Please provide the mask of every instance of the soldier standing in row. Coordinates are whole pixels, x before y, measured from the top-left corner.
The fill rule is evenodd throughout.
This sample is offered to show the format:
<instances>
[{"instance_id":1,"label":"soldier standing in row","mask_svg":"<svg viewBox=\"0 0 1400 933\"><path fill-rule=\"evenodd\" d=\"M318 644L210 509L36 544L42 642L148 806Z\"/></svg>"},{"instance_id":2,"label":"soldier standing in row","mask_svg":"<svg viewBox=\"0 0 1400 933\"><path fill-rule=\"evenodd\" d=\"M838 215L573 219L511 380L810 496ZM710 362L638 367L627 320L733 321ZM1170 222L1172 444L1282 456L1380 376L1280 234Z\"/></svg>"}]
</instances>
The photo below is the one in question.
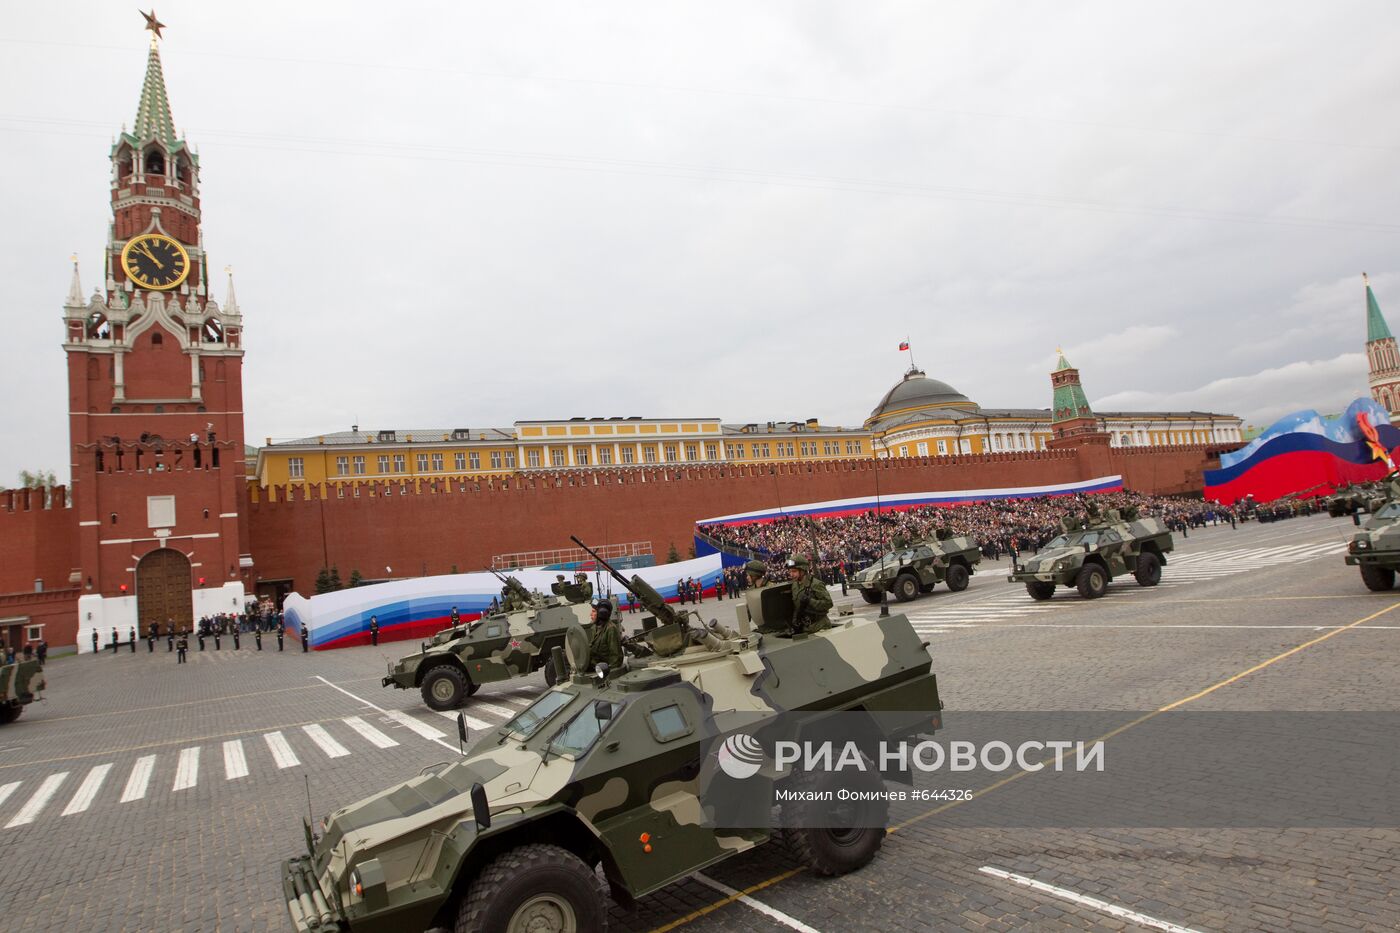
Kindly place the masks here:
<instances>
[{"instance_id":1,"label":"soldier standing in row","mask_svg":"<svg viewBox=\"0 0 1400 933\"><path fill-rule=\"evenodd\" d=\"M376 616L372 614L369 625L369 632L372 646L377 646L379 635L379 625ZM455 614L455 606L454 608L454 616Z\"/></svg>"},{"instance_id":2,"label":"soldier standing in row","mask_svg":"<svg viewBox=\"0 0 1400 933\"><path fill-rule=\"evenodd\" d=\"M148 645L148 653L154 653L154 647L157 637L157 628L155 623L153 623L149 626L147 639Z\"/></svg>"},{"instance_id":3,"label":"soldier standing in row","mask_svg":"<svg viewBox=\"0 0 1400 933\"><path fill-rule=\"evenodd\" d=\"M119 635L118 630L115 626L112 628L111 645L114 655L116 654L119 648Z\"/></svg>"},{"instance_id":4,"label":"soldier standing in row","mask_svg":"<svg viewBox=\"0 0 1400 933\"><path fill-rule=\"evenodd\" d=\"M177 663L183 664L187 662L188 639L186 635L182 632L178 642Z\"/></svg>"},{"instance_id":5,"label":"soldier standing in row","mask_svg":"<svg viewBox=\"0 0 1400 933\"><path fill-rule=\"evenodd\" d=\"M136 653L136 630L134 626L129 627L129 642L131 653Z\"/></svg>"},{"instance_id":6,"label":"soldier standing in row","mask_svg":"<svg viewBox=\"0 0 1400 933\"><path fill-rule=\"evenodd\" d=\"M199 645L199 649L202 653L205 649L205 637L206 639L205 629L202 627L198 630L197 635Z\"/></svg>"},{"instance_id":7,"label":"soldier standing in row","mask_svg":"<svg viewBox=\"0 0 1400 933\"><path fill-rule=\"evenodd\" d=\"M590 667L596 670L596 665L600 663L606 664L611 672L621 669L623 662L623 653L620 626L618 620L612 618L612 605L610 600L602 599L595 601L590 616L594 626L593 636L590 644L589 663Z\"/></svg>"},{"instance_id":8,"label":"soldier standing in row","mask_svg":"<svg viewBox=\"0 0 1400 933\"><path fill-rule=\"evenodd\" d=\"M215 650L221 650L221 625L215 625L213 632L215 646Z\"/></svg>"},{"instance_id":9,"label":"soldier standing in row","mask_svg":"<svg viewBox=\"0 0 1400 933\"><path fill-rule=\"evenodd\" d=\"M255 642L257 651L262 651L262 629L260 624L255 631Z\"/></svg>"},{"instance_id":10,"label":"soldier standing in row","mask_svg":"<svg viewBox=\"0 0 1400 933\"><path fill-rule=\"evenodd\" d=\"M235 623L232 627L232 631L235 649L236 650L241 650L240 637L240 627Z\"/></svg>"},{"instance_id":11,"label":"soldier standing in row","mask_svg":"<svg viewBox=\"0 0 1400 933\"><path fill-rule=\"evenodd\" d=\"M309 652L309 632L306 624L302 623L300 630L300 634L303 653Z\"/></svg>"},{"instance_id":12,"label":"soldier standing in row","mask_svg":"<svg viewBox=\"0 0 1400 933\"><path fill-rule=\"evenodd\" d=\"M795 555L786 562L792 589L794 608L791 630L793 634L808 634L830 628L831 624L828 613L833 606L833 601L824 583L812 573L810 560L803 555Z\"/></svg>"},{"instance_id":13,"label":"soldier standing in row","mask_svg":"<svg viewBox=\"0 0 1400 933\"><path fill-rule=\"evenodd\" d=\"M93 654L97 655L99 651L99 637L95 627L92 633Z\"/></svg>"},{"instance_id":14,"label":"soldier standing in row","mask_svg":"<svg viewBox=\"0 0 1400 933\"><path fill-rule=\"evenodd\" d=\"M451 610L450 617L450 623L453 628L460 624L460 615L457 606L454 605Z\"/></svg>"},{"instance_id":15,"label":"soldier standing in row","mask_svg":"<svg viewBox=\"0 0 1400 933\"><path fill-rule=\"evenodd\" d=\"M283 652L285 631L279 624L277 631L278 652Z\"/></svg>"},{"instance_id":16,"label":"soldier standing in row","mask_svg":"<svg viewBox=\"0 0 1400 933\"><path fill-rule=\"evenodd\" d=\"M173 619L170 619L167 624L167 648L168 654L174 647L175 633L176 635Z\"/></svg>"}]
</instances>

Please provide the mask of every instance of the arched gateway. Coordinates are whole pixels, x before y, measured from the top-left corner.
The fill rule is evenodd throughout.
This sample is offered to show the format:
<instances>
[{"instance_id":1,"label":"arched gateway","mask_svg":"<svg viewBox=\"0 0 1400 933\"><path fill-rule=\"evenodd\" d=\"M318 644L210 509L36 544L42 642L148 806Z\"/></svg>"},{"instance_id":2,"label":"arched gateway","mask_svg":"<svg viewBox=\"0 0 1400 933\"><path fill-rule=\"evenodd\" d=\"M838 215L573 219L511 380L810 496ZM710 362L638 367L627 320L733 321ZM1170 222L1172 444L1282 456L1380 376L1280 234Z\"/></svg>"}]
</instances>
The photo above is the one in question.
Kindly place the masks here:
<instances>
[{"instance_id":1,"label":"arched gateway","mask_svg":"<svg viewBox=\"0 0 1400 933\"><path fill-rule=\"evenodd\" d=\"M177 549L167 547L154 550L141 559L136 568L137 603L140 632L144 634L152 622L159 623L163 632L168 621L173 621L176 627L192 628L193 618L191 568L190 560Z\"/></svg>"}]
</instances>

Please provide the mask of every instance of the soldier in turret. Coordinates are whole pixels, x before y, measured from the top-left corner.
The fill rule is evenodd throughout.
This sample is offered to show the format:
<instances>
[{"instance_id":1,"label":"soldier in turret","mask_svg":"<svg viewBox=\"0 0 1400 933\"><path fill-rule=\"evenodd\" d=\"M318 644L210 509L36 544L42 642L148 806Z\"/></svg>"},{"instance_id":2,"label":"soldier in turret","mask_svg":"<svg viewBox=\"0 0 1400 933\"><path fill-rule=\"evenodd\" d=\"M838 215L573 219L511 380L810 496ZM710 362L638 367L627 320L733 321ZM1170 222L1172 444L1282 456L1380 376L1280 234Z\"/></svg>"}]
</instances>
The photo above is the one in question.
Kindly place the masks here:
<instances>
[{"instance_id":1,"label":"soldier in turret","mask_svg":"<svg viewBox=\"0 0 1400 933\"><path fill-rule=\"evenodd\" d=\"M794 607L791 629L792 634L808 634L831 628L828 612L833 608L833 601L824 583L811 572L811 561L804 555L797 554L786 561L791 582Z\"/></svg>"},{"instance_id":2,"label":"soldier in turret","mask_svg":"<svg viewBox=\"0 0 1400 933\"><path fill-rule=\"evenodd\" d=\"M621 632L619 622L612 617L612 602L606 599L595 600L592 608L591 617L594 628L590 647L589 660L590 667L596 669L596 664L605 663L610 671L621 670L623 663L623 654Z\"/></svg>"},{"instance_id":3,"label":"soldier in turret","mask_svg":"<svg viewBox=\"0 0 1400 933\"><path fill-rule=\"evenodd\" d=\"M766 578L768 570L767 566L762 560L751 559L743 566L747 581L747 588L755 589L766 585Z\"/></svg>"}]
</instances>

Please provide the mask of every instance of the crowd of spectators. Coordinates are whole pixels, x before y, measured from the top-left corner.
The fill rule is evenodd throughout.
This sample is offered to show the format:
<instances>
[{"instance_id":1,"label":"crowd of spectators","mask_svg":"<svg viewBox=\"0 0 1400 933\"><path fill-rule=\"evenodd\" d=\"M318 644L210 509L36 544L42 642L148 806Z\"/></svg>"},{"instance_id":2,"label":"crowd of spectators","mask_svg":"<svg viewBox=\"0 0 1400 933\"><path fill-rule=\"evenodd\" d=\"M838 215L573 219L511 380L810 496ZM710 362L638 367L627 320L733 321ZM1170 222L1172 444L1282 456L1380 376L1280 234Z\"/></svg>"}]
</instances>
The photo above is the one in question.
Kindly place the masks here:
<instances>
[{"instance_id":1,"label":"crowd of spectators","mask_svg":"<svg viewBox=\"0 0 1400 933\"><path fill-rule=\"evenodd\" d=\"M931 506L898 511L872 509L856 515L809 519L803 516L737 525L701 525L698 530L721 547L766 561L775 572L790 555L801 553L812 557L821 576L831 582L870 563L888 551L897 537L910 541L932 536L939 528L946 528L955 536L972 535L989 561L1039 548L1062 531L1061 519L1068 515L1084 515L1090 503L1100 509L1137 507L1141 517L1158 517L1174 532L1189 534L1190 528L1223 523L1234 524L1239 517L1233 508L1199 500L1152 496L1125 491L1084 496L1065 496L993 501L965 505Z\"/></svg>"}]
</instances>

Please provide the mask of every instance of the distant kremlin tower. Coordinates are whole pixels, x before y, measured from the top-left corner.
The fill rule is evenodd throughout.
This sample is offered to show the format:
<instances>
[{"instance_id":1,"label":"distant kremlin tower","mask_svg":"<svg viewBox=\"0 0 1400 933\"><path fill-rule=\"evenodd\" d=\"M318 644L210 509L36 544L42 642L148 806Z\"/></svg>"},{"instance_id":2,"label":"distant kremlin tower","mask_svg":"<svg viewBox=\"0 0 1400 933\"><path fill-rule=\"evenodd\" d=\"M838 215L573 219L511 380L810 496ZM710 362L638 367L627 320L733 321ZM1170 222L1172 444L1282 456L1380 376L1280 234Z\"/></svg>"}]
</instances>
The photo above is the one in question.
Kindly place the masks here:
<instances>
[{"instance_id":1,"label":"distant kremlin tower","mask_svg":"<svg viewBox=\"0 0 1400 933\"><path fill-rule=\"evenodd\" d=\"M1391 423L1400 422L1400 355L1395 340L1383 316L1366 276L1363 272L1367 313L1367 338L1366 349L1369 371L1369 387L1372 398L1389 412Z\"/></svg>"}]
</instances>

